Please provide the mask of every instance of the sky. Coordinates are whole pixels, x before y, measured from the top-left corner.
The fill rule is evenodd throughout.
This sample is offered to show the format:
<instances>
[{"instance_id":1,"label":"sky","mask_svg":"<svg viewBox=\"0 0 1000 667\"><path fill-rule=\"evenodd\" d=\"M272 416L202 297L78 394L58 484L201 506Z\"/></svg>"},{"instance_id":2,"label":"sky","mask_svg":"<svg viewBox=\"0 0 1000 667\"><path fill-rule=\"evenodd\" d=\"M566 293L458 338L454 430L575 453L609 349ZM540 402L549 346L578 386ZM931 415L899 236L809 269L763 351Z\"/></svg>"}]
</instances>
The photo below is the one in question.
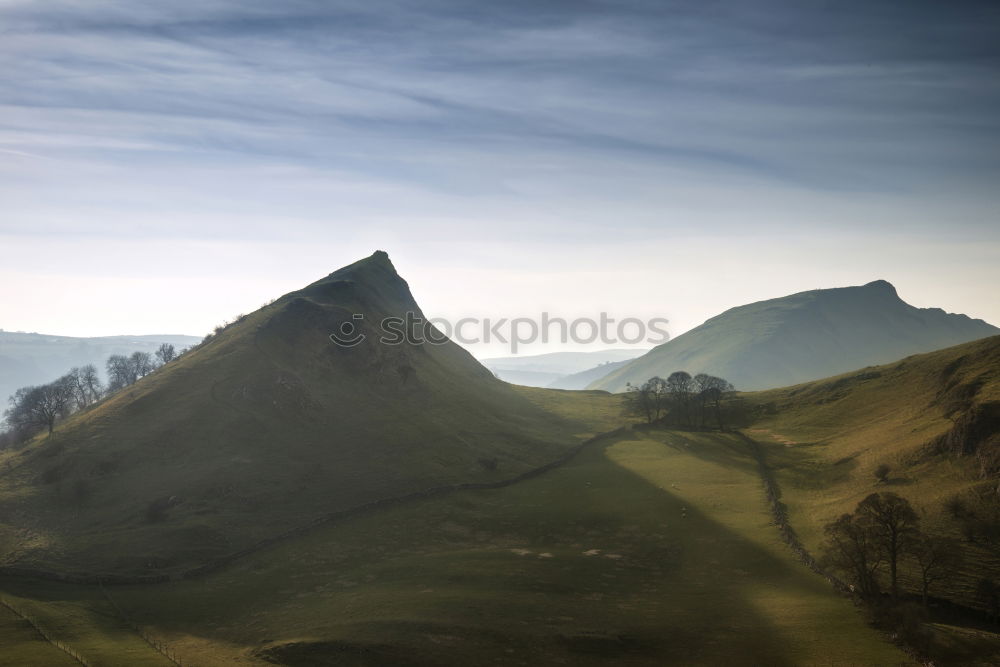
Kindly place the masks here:
<instances>
[{"instance_id":1,"label":"sky","mask_svg":"<svg viewBox=\"0 0 1000 667\"><path fill-rule=\"evenodd\" d=\"M383 248L427 314L448 319L553 316L667 318L674 336L731 306L805 290L889 280L912 305L943 308L1000 324L1000 8L997 2L715 2L621 1L525 2L233 0L0 0L0 328L68 335L206 333L217 324ZM497 346L471 346L479 357L503 353ZM550 344L523 349L532 354L574 347Z\"/></svg>"}]
</instances>

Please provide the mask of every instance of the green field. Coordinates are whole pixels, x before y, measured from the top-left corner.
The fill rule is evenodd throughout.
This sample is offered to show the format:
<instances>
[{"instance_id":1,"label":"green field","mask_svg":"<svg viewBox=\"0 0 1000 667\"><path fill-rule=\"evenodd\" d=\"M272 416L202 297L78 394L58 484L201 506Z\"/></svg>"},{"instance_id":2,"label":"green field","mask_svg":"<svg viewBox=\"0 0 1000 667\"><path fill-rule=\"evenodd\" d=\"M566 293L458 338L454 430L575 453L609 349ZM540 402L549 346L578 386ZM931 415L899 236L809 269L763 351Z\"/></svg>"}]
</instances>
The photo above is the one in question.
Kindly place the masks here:
<instances>
[{"instance_id":1,"label":"green field","mask_svg":"<svg viewBox=\"0 0 1000 667\"><path fill-rule=\"evenodd\" d=\"M565 467L504 489L459 492L444 498L417 502L322 528L300 539L261 552L205 579L161 585L109 588L117 603L153 636L167 644L187 664L205 665L277 661L287 665L600 664L613 660L627 664L902 664L909 658L867 626L850 600L834 594L826 582L795 561L771 524L756 468L744 444L734 436L663 431L637 431L594 443ZM99 614L95 590L69 586L21 583L13 590L36 605ZM102 642L79 633L79 650Z\"/></svg>"},{"instance_id":2,"label":"green field","mask_svg":"<svg viewBox=\"0 0 1000 667\"><path fill-rule=\"evenodd\" d=\"M71 665L80 664L70 653L94 665L133 665L137 667L168 667L173 663L154 649L133 629L124 622L114 607L94 588L42 584L28 580L1 580L0 585L4 606L0 606L0 635L4 638L0 655L0 665L23 666Z\"/></svg>"}]
</instances>

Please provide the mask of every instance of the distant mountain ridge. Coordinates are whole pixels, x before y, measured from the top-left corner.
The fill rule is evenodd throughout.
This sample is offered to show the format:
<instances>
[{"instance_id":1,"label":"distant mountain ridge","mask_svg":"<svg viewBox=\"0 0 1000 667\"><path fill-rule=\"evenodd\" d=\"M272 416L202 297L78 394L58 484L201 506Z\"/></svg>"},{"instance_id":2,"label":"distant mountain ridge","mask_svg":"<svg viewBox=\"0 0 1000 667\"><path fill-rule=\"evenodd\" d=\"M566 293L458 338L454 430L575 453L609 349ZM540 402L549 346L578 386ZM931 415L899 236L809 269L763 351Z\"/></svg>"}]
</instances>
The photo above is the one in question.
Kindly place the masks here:
<instances>
[{"instance_id":1,"label":"distant mountain ridge","mask_svg":"<svg viewBox=\"0 0 1000 667\"><path fill-rule=\"evenodd\" d=\"M6 405L7 398L20 387L41 384L52 381L74 367L93 363L103 373L106 358L114 354L130 354L136 351L154 352L162 343L171 343L179 350L197 344L202 338L191 336L165 334L159 335L125 335L94 337L75 337L33 333L0 331L0 404Z\"/></svg>"},{"instance_id":2,"label":"distant mountain ridge","mask_svg":"<svg viewBox=\"0 0 1000 667\"><path fill-rule=\"evenodd\" d=\"M640 383L655 375L666 377L672 371L705 372L726 378L740 390L760 390L792 385L971 341L1000 333L1000 329L981 320L935 308L917 308L902 301L889 281L877 280L862 286L812 290L732 308L658 347L595 382L587 388L617 392L625 389L626 383Z\"/></svg>"},{"instance_id":3,"label":"distant mountain ridge","mask_svg":"<svg viewBox=\"0 0 1000 667\"><path fill-rule=\"evenodd\" d=\"M481 359L481 363L491 370L498 377L504 381L527 386L582 389L590 382L597 379L614 368L605 366L609 363L616 363L631 360L643 354L646 350L636 349L607 349L605 350L575 352L567 351L530 355ZM588 373L586 383L579 378L572 380L562 380L581 373ZM560 383L571 385L563 387Z\"/></svg>"},{"instance_id":4,"label":"distant mountain ridge","mask_svg":"<svg viewBox=\"0 0 1000 667\"><path fill-rule=\"evenodd\" d=\"M610 361L580 372L558 378L547 385L547 388L571 390L578 390L585 389L591 384L605 377L614 371L627 365L632 359L617 361Z\"/></svg>"}]
</instances>

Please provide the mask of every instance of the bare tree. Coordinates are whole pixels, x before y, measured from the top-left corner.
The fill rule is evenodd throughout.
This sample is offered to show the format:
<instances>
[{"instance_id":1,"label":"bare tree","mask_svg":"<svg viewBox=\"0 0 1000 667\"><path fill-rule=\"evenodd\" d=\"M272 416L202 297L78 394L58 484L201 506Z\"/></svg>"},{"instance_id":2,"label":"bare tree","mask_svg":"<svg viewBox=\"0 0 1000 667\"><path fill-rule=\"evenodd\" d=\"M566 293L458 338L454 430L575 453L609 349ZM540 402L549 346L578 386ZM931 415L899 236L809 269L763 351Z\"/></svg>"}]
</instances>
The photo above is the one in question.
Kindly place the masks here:
<instances>
[{"instance_id":1,"label":"bare tree","mask_svg":"<svg viewBox=\"0 0 1000 667\"><path fill-rule=\"evenodd\" d=\"M67 383L71 389L75 409L83 409L94 403L100 398L102 391L101 383L97 373L97 369L92 365L86 365L82 367L73 367L61 380Z\"/></svg>"},{"instance_id":2,"label":"bare tree","mask_svg":"<svg viewBox=\"0 0 1000 667\"><path fill-rule=\"evenodd\" d=\"M692 402L696 404L698 412L698 426L704 428L707 424L709 406L713 409L717 425L720 430L724 428L722 413L722 402L725 397L734 390L734 386L722 378L699 372L691 381L691 388L694 394Z\"/></svg>"},{"instance_id":3,"label":"bare tree","mask_svg":"<svg viewBox=\"0 0 1000 667\"><path fill-rule=\"evenodd\" d=\"M843 514L836 520L827 524L823 529L827 539L824 545L822 559L824 564L845 574L853 583L858 593L866 599L874 599L880 594L877 575L884 563L882 552L876 535L870 522L851 514Z\"/></svg>"},{"instance_id":4,"label":"bare tree","mask_svg":"<svg viewBox=\"0 0 1000 667\"><path fill-rule=\"evenodd\" d=\"M641 417L645 419L647 423L652 423L653 415L653 406L648 393L643 390L643 385L634 385L627 381L624 397L623 406L623 410L626 415Z\"/></svg>"},{"instance_id":5,"label":"bare tree","mask_svg":"<svg viewBox=\"0 0 1000 667\"><path fill-rule=\"evenodd\" d=\"M893 492L871 494L860 502L855 512L862 520L871 525L872 529L889 567L890 581L890 588L893 598L898 598L898 580L897 573L898 563L902 555L913 552L917 542L919 518L908 501Z\"/></svg>"},{"instance_id":6,"label":"bare tree","mask_svg":"<svg viewBox=\"0 0 1000 667\"><path fill-rule=\"evenodd\" d=\"M152 355L148 352L136 351L128 358L135 378L132 384L155 370L155 366Z\"/></svg>"},{"instance_id":7,"label":"bare tree","mask_svg":"<svg viewBox=\"0 0 1000 667\"><path fill-rule=\"evenodd\" d=\"M722 413L722 400L729 394L734 391L733 385L724 379L710 375L705 381L704 400L711 403L713 407L717 424L719 429L723 431L724 427Z\"/></svg>"},{"instance_id":8,"label":"bare tree","mask_svg":"<svg viewBox=\"0 0 1000 667\"><path fill-rule=\"evenodd\" d=\"M667 378L666 383L671 405L679 414L683 414L686 425L692 425L691 414L691 396L695 385L691 375L685 371L675 371Z\"/></svg>"},{"instance_id":9,"label":"bare tree","mask_svg":"<svg viewBox=\"0 0 1000 667\"><path fill-rule=\"evenodd\" d=\"M932 584L948 579L953 576L962 563L962 553L957 542L952 539L920 535L914 544L913 554L916 560L920 571L922 600L925 608L928 604L929 590Z\"/></svg>"},{"instance_id":10,"label":"bare tree","mask_svg":"<svg viewBox=\"0 0 1000 667\"><path fill-rule=\"evenodd\" d=\"M693 381L698 403L699 427L704 427L706 422L706 415L709 399L707 391L711 385L712 377L705 373L699 373L694 376Z\"/></svg>"},{"instance_id":11,"label":"bare tree","mask_svg":"<svg viewBox=\"0 0 1000 667\"><path fill-rule=\"evenodd\" d=\"M81 386L88 399L88 404L91 404L100 399L104 391L97 369L93 364L88 364L80 368L80 380Z\"/></svg>"},{"instance_id":12,"label":"bare tree","mask_svg":"<svg viewBox=\"0 0 1000 667\"><path fill-rule=\"evenodd\" d=\"M116 391L134 384L140 379L155 369L152 356L147 352L137 351L128 357L121 355L111 355L106 362L106 368L109 378L109 391Z\"/></svg>"},{"instance_id":13,"label":"bare tree","mask_svg":"<svg viewBox=\"0 0 1000 667\"><path fill-rule=\"evenodd\" d=\"M108 377L108 392L114 392L132 384L135 380L129 358L123 355L111 355L107 360L106 365L106 369Z\"/></svg>"},{"instance_id":14,"label":"bare tree","mask_svg":"<svg viewBox=\"0 0 1000 667\"><path fill-rule=\"evenodd\" d=\"M632 385L627 382L625 398L625 409L628 414L644 417L648 423L659 420L663 414L666 407L666 399L667 395L666 384L660 377L652 377L640 386Z\"/></svg>"},{"instance_id":15,"label":"bare tree","mask_svg":"<svg viewBox=\"0 0 1000 667\"><path fill-rule=\"evenodd\" d=\"M87 397L82 388L80 370L78 367L73 367L69 372L60 379L70 387L72 401L76 409L81 409L88 406Z\"/></svg>"},{"instance_id":16,"label":"bare tree","mask_svg":"<svg viewBox=\"0 0 1000 667\"><path fill-rule=\"evenodd\" d=\"M164 365L174 360L177 356L175 348L172 344L164 343L159 346L154 355L161 365Z\"/></svg>"},{"instance_id":17,"label":"bare tree","mask_svg":"<svg viewBox=\"0 0 1000 667\"><path fill-rule=\"evenodd\" d=\"M71 409L73 398L72 386L63 378L55 382L44 385L20 388L10 399L10 407L5 413L6 420L15 429L24 432L32 432L46 428L51 435L57 419L66 415Z\"/></svg>"}]
</instances>

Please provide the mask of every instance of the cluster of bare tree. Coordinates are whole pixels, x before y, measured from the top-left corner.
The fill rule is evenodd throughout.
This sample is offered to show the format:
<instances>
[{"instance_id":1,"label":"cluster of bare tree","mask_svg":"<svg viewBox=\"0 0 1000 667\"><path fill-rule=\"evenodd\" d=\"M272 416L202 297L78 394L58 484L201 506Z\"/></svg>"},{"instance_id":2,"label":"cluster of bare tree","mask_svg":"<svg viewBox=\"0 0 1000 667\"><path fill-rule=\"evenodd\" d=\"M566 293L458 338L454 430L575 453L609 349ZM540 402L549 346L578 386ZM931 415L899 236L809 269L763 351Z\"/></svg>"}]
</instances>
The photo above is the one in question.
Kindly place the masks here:
<instances>
[{"instance_id":1,"label":"cluster of bare tree","mask_svg":"<svg viewBox=\"0 0 1000 667\"><path fill-rule=\"evenodd\" d=\"M823 561L826 566L843 574L862 598L875 602L882 594L882 585L887 583L889 592L894 600L899 598L899 568L904 561L909 561L925 605L933 585L953 574L960 565L961 552L954 540L926 535L919 530L919 516L905 498L890 492L871 494L860 502L853 513L843 515L825 526L826 542L824 546Z\"/></svg>"},{"instance_id":2,"label":"cluster of bare tree","mask_svg":"<svg viewBox=\"0 0 1000 667\"><path fill-rule=\"evenodd\" d=\"M100 397L103 392L96 369L92 364L74 369L54 382L44 385L19 388L9 400L11 406L5 413L7 424L15 433L27 435L46 428L51 433L57 420L75 410L84 408Z\"/></svg>"},{"instance_id":3,"label":"cluster of bare tree","mask_svg":"<svg viewBox=\"0 0 1000 667\"><path fill-rule=\"evenodd\" d=\"M4 440L21 441L45 429L51 434L57 421L88 407L102 398L131 385L160 366L174 360L178 355L173 345L164 342L153 354L138 351L129 356L113 355L106 362L108 381L107 387L103 386L96 367L92 364L71 369L67 374L48 384L20 388L9 399L9 407L4 414L6 425Z\"/></svg>"},{"instance_id":4,"label":"cluster of bare tree","mask_svg":"<svg viewBox=\"0 0 1000 667\"><path fill-rule=\"evenodd\" d=\"M714 421L718 428L724 429L723 401L734 392L734 386L724 379L703 373L692 376L684 371L675 371L665 380L659 377L651 378L641 385L628 384L625 396L625 407L628 414L643 417L649 423L671 420L679 426L706 428L710 421Z\"/></svg>"},{"instance_id":5,"label":"cluster of bare tree","mask_svg":"<svg viewBox=\"0 0 1000 667\"><path fill-rule=\"evenodd\" d=\"M159 367L175 359L177 355L173 345L164 343L152 355L147 352L136 351L131 356L117 355L110 356L106 363L106 367L108 378L108 391L113 393L125 387L130 386Z\"/></svg>"}]
</instances>

